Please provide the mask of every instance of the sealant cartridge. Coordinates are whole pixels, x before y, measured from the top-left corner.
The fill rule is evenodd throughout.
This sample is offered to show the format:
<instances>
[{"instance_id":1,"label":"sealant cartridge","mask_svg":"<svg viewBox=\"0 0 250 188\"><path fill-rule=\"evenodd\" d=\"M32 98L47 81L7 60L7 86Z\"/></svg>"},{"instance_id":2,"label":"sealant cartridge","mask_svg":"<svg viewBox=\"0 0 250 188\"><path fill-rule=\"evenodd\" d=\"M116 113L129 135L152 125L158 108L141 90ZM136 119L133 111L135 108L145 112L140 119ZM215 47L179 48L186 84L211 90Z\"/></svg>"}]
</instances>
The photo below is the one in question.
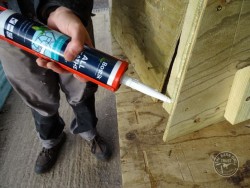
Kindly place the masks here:
<instances>
[{"instance_id":1,"label":"sealant cartridge","mask_svg":"<svg viewBox=\"0 0 250 188\"><path fill-rule=\"evenodd\" d=\"M12 11L0 6L0 38L34 55L57 63L62 67L69 71L110 90L115 91L123 84L145 94L166 102L170 103L171 99L155 90L143 84L136 80L125 75L128 66L127 62L116 58L98 50L84 45L84 50L78 55L74 61L70 62L65 60L63 55L67 45L71 38L57 31L51 29L39 22L27 18L21 14Z\"/></svg>"}]
</instances>

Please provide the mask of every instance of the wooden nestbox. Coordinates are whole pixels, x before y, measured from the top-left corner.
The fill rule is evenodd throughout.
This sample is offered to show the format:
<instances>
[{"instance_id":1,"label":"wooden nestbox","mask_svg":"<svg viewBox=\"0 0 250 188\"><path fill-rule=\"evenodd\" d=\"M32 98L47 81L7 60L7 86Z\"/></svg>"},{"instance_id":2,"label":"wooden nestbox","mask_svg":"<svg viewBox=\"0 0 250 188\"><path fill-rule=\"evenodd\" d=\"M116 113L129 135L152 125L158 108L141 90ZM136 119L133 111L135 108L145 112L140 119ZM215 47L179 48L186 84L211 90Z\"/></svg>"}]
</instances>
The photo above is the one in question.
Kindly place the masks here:
<instances>
[{"instance_id":1,"label":"wooden nestbox","mask_svg":"<svg viewBox=\"0 0 250 188\"><path fill-rule=\"evenodd\" d=\"M163 104L164 109L169 113L169 117L164 135L164 140L170 140L175 138L198 130L210 125L223 121L226 108L236 72L250 65L250 0L182 0L178 1L172 0L140 0L136 1L128 0L124 1L120 0L114 0L112 6L112 12L111 21L113 34L129 59L140 78L143 82L165 93L175 101L171 104ZM235 103L233 98L229 101L234 105L228 105L226 118L233 123L238 123L250 118L250 114L249 67L247 71L242 71L245 76L234 83L245 82L244 88L239 88L231 92L238 92L242 99L237 100L238 109L234 109ZM236 116L241 116L240 120L235 120ZM245 110L240 110L243 105Z\"/></svg>"}]
</instances>

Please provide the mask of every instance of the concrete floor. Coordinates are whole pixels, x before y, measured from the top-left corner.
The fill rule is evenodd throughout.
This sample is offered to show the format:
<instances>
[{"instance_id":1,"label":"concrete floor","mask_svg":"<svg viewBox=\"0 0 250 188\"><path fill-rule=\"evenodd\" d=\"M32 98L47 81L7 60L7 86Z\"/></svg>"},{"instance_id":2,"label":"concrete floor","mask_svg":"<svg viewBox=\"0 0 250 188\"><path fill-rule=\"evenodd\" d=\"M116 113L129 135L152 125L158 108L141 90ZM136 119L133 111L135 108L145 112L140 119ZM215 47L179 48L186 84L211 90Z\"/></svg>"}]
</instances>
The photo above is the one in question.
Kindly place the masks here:
<instances>
[{"instance_id":1,"label":"concrete floor","mask_svg":"<svg viewBox=\"0 0 250 188\"><path fill-rule=\"evenodd\" d=\"M65 130L67 134L67 138L66 143L63 147L61 153L55 166L50 172L42 175L38 175L34 173L34 164L41 147L35 131L34 124L30 111L20 99L15 92L12 92L0 114L0 188L15 188L19 187L28 188L42 187L47 188L93 188L97 187L106 188L104 187L112 188L121 187L121 173L120 166L119 145L117 127L117 116L115 104L115 97L113 93L100 87L96 97L96 103L97 115L99 119L98 125L98 129L100 133L109 143L112 147L113 151L113 158L108 162L103 162L97 161L91 153L87 143L78 136L70 134L69 129L69 125L74 116L62 93L62 100L60 110L60 115L64 118L66 125ZM103 12L98 11L94 19L96 43L98 49L103 50L109 53L111 43L109 29L109 15L108 11Z\"/></svg>"}]
</instances>

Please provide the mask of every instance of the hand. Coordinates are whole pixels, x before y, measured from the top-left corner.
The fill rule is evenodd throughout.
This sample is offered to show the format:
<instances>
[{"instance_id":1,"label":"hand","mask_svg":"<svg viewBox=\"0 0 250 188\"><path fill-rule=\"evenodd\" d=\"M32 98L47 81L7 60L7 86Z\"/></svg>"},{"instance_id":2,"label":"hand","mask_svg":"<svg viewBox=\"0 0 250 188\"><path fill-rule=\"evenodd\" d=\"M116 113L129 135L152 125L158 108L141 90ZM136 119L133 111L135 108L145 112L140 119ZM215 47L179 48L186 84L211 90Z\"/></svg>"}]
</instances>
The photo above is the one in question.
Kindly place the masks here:
<instances>
[{"instance_id":1,"label":"hand","mask_svg":"<svg viewBox=\"0 0 250 188\"><path fill-rule=\"evenodd\" d=\"M48 25L51 29L58 30L63 33L71 37L71 40L67 46L64 53L64 56L67 61L73 61L76 57L83 49L83 45L86 44L91 47L93 47L91 39L86 29L80 20L70 9L64 7L60 7L55 10L55 11L51 13L48 19ZM56 72L60 74L63 73L67 73L69 72L62 68L60 66L53 62L49 62L39 57L36 61L38 65L42 67L51 69ZM81 81L83 81L82 78Z\"/></svg>"},{"instance_id":2,"label":"hand","mask_svg":"<svg viewBox=\"0 0 250 188\"><path fill-rule=\"evenodd\" d=\"M87 82L87 80L86 79L75 74L72 75L77 79L82 82Z\"/></svg>"}]
</instances>

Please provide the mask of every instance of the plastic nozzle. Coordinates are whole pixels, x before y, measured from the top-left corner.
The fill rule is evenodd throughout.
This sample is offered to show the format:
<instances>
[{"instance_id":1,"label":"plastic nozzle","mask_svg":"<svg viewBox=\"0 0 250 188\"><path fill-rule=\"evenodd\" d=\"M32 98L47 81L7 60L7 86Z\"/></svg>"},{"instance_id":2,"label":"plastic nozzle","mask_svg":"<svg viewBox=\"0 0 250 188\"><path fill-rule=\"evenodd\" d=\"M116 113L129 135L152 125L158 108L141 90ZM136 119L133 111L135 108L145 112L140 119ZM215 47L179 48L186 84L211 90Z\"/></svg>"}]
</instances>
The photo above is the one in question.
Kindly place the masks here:
<instances>
[{"instance_id":1,"label":"plastic nozzle","mask_svg":"<svg viewBox=\"0 0 250 188\"><path fill-rule=\"evenodd\" d=\"M160 100L164 102L170 103L172 102L170 98L163 94L148 86L141 83L137 80L133 78L129 77L125 75L121 78L121 79L120 83L125 85L131 88L141 92L145 94Z\"/></svg>"}]
</instances>

